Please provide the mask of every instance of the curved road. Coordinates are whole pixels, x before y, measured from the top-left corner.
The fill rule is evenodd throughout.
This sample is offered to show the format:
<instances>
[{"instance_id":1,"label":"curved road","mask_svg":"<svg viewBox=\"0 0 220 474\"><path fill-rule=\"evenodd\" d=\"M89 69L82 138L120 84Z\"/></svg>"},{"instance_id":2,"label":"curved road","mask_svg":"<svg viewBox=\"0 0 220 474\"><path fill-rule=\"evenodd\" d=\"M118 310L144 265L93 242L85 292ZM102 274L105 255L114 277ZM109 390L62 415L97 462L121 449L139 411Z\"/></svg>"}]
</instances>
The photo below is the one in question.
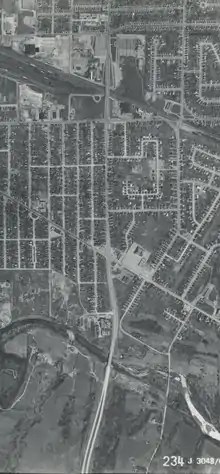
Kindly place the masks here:
<instances>
[{"instance_id":1,"label":"curved road","mask_svg":"<svg viewBox=\"0 0 220 474\"><path fill-rule=\"evenodd\" d=\"M105 109L104 116L105 122L106 162L107 160L108 130L110 118L109 107L109 97L133 104L144 109L169 123L172 126L178 123L179 119L168 115L162 110L163 106L162 104L140 101L124 96L116 90L111 89L109 82L110 57L111 57L109 34L108 30L106 70L106 81L105 85L96 83L73 74L68 74L36 59L27 57L14 51L9 48L0 47L0 68L5 69L5 77L12 77L17 80L26 83L31 83L41 90L45 90L57 95L61 98L73 93L74 89L78 93L87 91L92 95L105 94ZM114 352L118 331L118 311L116 298L111 271L111 254L110 231L108 223L108 192L107 165L106 167L106 214L107 218L106 235L106 263L110 300L113 317L112 322L112 338L104 380L103 387L98 407L89 438L82 467L82 474L88 474L90 463L94 447L101 422L104 410L113 359ZM220 440L220 436L213 426L206 423L199 413L191 403L184 379L181 379L182 384L185 391L185 398L192 414L196 417L202 431L212 437L219 436L219 438L214 438ZM205 128L196 126L190 124L186 128L186 123L181 125L187 132L205 136L216 140L220 140L216 135L208 133ZM0 339L1 341L2 331L0 331Z\"/></svg>"},{"instance_id":2,"label":"curved road","mask_svg":"<svg viewBox=\"0 0 220 474\"><path fill-rule=\"evenodd\" d=\"M106 215L106 267L110 301L112 316L112 330L110 350L104 378L102 390L98 406L86 448L81 470L81 474L88 474L91 460L95 444L100 427L104 411L107 393L110 377L115 347L117 341L119 325L119 313L117 303L117 299L113 281L111 265L111 246L108 205L108 191L109 187L108 180L108 147L110 112L109 104L110 98L110 79L111 57L110 32L109 26L110 16L110 0L108 2L108 23L106 27L106 49L107 53L106 58L105 81L105 109L104 113L105 125L105 193Z\"/></svg>"},{"instance_id":3,"label":"curved road","mask_svg":"<svg viewBox=\"0 0 220 474\"><path fill-rule=\"evenodd\" d=\"M151 101L138 100L124 95L117 89L113 89L108 83L107 79L105 84L99 83L75 74L66 73L59 69L53 66L35 58L31 58L21 53L16 52L10 48L0 45L0 74L11 79L31 85L41 91L49 92L54 95L59 97L60 102L67 103L67 97L74 92L78 94L88 93L88 94L105 96L132 104L140 108L145 109L160 119L164 120L172 126L178 124L179 118L171 114L167 114L163 109L165 103L165 99L158 99L155 103ZM202 126L193 125L185 120L181 128L187 132L192 133L209 138L219 142L220 138L216 134L212 133ZM111 55L111 51L109 51L110 57L109 61L106 60L106 68L110 69ZM108 74L106 69L106 79Z\"/></svg>"},{"instance_id":4,"label":"curved road","mask_svg":"<svg viewBox=\"0 0 220 474\"><path fill-rule=\"evenodd\" d=\"M73 344L81 350L82 348L86 349L87 353L98 359L101 363L106 364L108 361L108 354L103 351L103 350L92 343L78 330L62 324L62 325L54 320L49 319L45 319L35 316L34 317L22 318L16 320L4 327L0 329L0 349L9 341L18 335L32 328L42 328L53 332L61 336L68 341L68 340L72 340L69 334L73 333L74 337ZM128 376L136 380L144 379L144 375L133 370L125 367L115 360L113 360L112 365L117 372Z\"/></svg>"}]
</instances>

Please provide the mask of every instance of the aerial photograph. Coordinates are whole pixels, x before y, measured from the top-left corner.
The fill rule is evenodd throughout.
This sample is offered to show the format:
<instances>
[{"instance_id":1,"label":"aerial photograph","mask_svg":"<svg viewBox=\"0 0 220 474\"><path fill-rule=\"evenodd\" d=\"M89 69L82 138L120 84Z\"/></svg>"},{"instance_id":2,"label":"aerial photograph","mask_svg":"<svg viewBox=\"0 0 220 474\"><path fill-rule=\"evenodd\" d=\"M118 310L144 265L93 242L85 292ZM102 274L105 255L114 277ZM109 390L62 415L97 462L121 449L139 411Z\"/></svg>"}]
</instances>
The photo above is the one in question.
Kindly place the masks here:
<instances>
[{"instance_id":1,"label":"aerial photograph","mask_svg":"<svg viewBox=\"0 0 220 474\"><path fill-rule=\"evenodd\" d=\"M0 474L220 474L220 0L0 0Z\"/></svg>"}]
</instances>

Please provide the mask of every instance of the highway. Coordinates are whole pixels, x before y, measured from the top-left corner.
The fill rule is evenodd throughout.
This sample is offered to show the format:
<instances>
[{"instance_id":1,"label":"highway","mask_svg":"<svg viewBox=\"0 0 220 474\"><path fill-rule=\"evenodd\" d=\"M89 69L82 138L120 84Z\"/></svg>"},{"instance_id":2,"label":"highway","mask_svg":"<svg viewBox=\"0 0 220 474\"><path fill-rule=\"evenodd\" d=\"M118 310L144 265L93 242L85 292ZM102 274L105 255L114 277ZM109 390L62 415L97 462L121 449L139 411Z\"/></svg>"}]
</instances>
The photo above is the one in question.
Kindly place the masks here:
<instances>
[{"instance_id":1,"label":"highway","mask_svg":"<svg viewBox=\"0 0 220 474\"><path fill-rule=\"evenodd\" d=\"M109 98L116 99L133 104L147 111L162 120L166 121L172 128L176 129L177 125L186 132L195 134L199 137L205 137L220 141L216 135L208 132L204 127L193 125L180 121L179 117L176 117L163 111L163 101L157 103L140 101L132 99L123 95L110 87L110 68L111 64L110 35L107 29L106 36L106 41L107 53L105 77L105 84L98 84L74 74L69 74L57 69L34 58L29 58L10 49L0 46L0 73L15 80L31 85L39 90L49 92L58 97L60 101L65 100L65 104L68 96L73 93L88 93L92 95L104 94L105 100L104 118L105 122L105 155L106 167L105 181L106 203L106 264L108 284L112 315L112 335L103 384L97 410L89 436L81 469L82 474L88 474L94 448L96 442L104 412L112 365L114 365L114 359L113 359L118 333L119 319L116 296L111 271L111 249L110 234L108 214L108 190L107 167L109 125L110 121Z\"/></svg>"},{"instance_id":2,"label":"highway","mask_svg":"<svg viewBox=\"0 0 220 474\"><path fill-rule=\"evenodd\" d=\"M0 47L0 73L9 78L25 83L31 84L42 91L47 91L52 93L60 98L63 96L67 97L70 93L88 93L92 95L104 94L104 85L96 83L83 77L80 77L76 74L68 74L57 68L45 63L42 61L25 55L15 51L8 47L1 46Z\"/></svg>"},{"instance_id":3,"label":"highway","mask_svg":"<svg viewBox=\"0 0 220 474\"><path fill-rule=\"evenodd\" d=\"M71 326L61 324L52 319L45 319L39 316L32 316L25 318L20 318L12 322L8 325L0 329L0 348L4 347L6 343L13 339L20 334L25 333L29 330L36 328L41 328L45 331L50 331L58 335L68 342L72 341L73 345L81 352L84 348L85 353L102 363L107 365L108 358L108 354L87 339L81 331L76 328L73 329ZM127 376L132 379L140 381L140 379L144 380L144 375L140 372L136 372L122 365L114 358L112 365L116 372ZM73 334L74 338L71 338Z\"/></svg>"},{"instance_id":4,"label":"highway","mask_svg":"<svg viewBox=\"0 0 220 474\"><path fill-rule=\"evenodd\" d=\"M17 52L8 47L0 46L0 74L11 79L27 84L43 92L48 92L58 97L59 101L66 103L70 94L76 93L78 94L105 95L106 84L98 83L77 75L78 74L70 74L58 69L35 58L32 58ZM117 90L108 85L108 93L110 98L132 104L139 108L146 109L148 113L152 113L153 115L166 122L174 129L180 122L179 118L172 114L166 113L163 109L165 103L164 99L157 100L155 103L151 101L142 101L125 96ZM208 131L202 125L198 126L186 121L181 121L180 128L185 132L193 134L220 142L220 138L215 134Z\"/></svg>"},{"instance_id":5,"label":"highway","mask_svg":"<svg viewBox=\"0 0 220 474\"><path fill-rule=\"evenodd\" d=\"M119 313L117 303L117 299L113 281L111 263L112 258L111 253L111 244L109 220L108 197L108 191L109 187L108 178L108 152L109 132L110 110L110 86L111 64L111 48L110 25L110 0L108 2L108 21L106 27L106 52L107 50L106 58L105 81L105 107L104 111L105 127L105 194L106 216L106 268L110 302L112 315L112 325L111 342L107 364L100 399L87 444L81 470L81 474L88 474L90 466L92 455L99 431L104 411L108 387L110 379L112 365L116 342L117 342L119 326Z\"/></svg>"},{"instance_id":6,"label":"highway","mask_svg":"<svg viewBox=\"0 0 220 474\"><path fill-rule=\"evenodd\" d=\"M0 46L0 73L7 77L34 87L41 91L49 92L59 98L59 101L65 101L71 93L83 94L88 93L92 95L104 95L105 99L105 108L104 112L105 128L105 180L106 202L106 263L107 277L112 315L112 335L103 384L102 392L100 398L97 411L87 445L81 472L88 473L94 447L99 430L104 410L112 366L115 366L113 356L118 334L118 323L119 317L116 297L111 270L111 248L108 209L108 182L107 169L108 147L108 139L110 115L109 99L111 91L110 86L111 54L110 38L109 27L106 33L107 55L105 77L105 85L96 83L73 74L68 74L40 61L35 58L31 58L4 47ZM81 338L79 334L75 335L76 339ZM86 341L82 341L84 346ZM118 367L119 371L122 368Z\"/></svg>"},{"instance_id":7,"label":"highway","mask_svg":"<svg viewBox=\"0 0 220 474\"><path fill-rule=\"evenodd\" d=\"M105 151L106 171L105 175L106 205L106 262L107 276L111 308L113 316L112 321L112 336L103 385L98 407L87 445L82 467L82 473L88 473L94 446L96 441L104 410L106 398L110 377L112 364L114 366L113 356L118 334L118 321L119 317L118 312L116 296L111 271L111 251L110 232L108 220L108 184L107 169L108 147L108 140L110 113L109 105L110 89L110 74L111 62L110 35L108 30L106 35L107 49L107 55L105 77L105 86L97 84L73 74L68 74L42 62L34 58L30 58L16 52L8 48L0 47L0 68L5 76L32 86L42 91L48 91L58 97L60 101L65 100L72 93L89 93L92 95L104 94L105 98L105 109L104 113L105 125Z\"/></svg>"}]
</instances>

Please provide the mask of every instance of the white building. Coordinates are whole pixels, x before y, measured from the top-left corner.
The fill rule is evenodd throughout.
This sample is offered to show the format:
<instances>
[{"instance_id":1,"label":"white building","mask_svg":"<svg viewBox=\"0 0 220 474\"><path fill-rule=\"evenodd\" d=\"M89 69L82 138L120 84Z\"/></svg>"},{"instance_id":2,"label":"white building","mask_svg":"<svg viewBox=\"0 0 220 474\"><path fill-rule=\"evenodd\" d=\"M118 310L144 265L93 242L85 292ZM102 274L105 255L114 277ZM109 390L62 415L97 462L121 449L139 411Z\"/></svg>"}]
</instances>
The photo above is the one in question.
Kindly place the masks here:
<instances>
[{"instance_id":1,"label":"white building","mask_svg":"<svg viewBox=\"0 0 220 474\"><path fill-rule=\"evenodd\" d=\"M130 282L131 274L146 278L151 278L155 270L149 265L148 261L150 256L150 252L135 242L133 242L131 246L123 254L118 261L115 262L114 271L117 278L126 283Z\"/></svg>"},{"instance_id":2,"label":"white building","mask_svg":"<svg viewBox=\"0 0 220 474\"><path fill-rule=\"evenodd\" d=\"M17 27L17 14L7 15L6 12L2 11L3 19L2 24L3 28L3 32L1 33L5 34L14 35L16 31Z\"/></svg>"}]
</instances>

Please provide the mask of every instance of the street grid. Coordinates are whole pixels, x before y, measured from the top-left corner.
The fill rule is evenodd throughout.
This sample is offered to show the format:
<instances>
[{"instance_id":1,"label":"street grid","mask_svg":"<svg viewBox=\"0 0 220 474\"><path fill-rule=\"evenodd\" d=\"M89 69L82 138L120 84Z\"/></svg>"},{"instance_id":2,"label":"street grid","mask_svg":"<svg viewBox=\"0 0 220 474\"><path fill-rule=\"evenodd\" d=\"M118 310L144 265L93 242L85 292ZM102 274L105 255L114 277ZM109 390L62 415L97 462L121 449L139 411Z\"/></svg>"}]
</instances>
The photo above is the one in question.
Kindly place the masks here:
<instances>
[{"instance_id":1,"label":"street grid","mask_svg":"<svg viewBox=\"0 0 220 474\"><path fill-rule=\"evenodd\" d=\"M65 198L70 197L75 197L78 204L79 191L71 193L65 194L65 172L66 168L74 168L79 174L82 167L88 168L89 174L88 178L93 183L94 172L101 165L92 163L90 164L74 164L72 165L64 163L65 160L62 145L62 164L56 165L50 163L49 169L53 168L59 172L62 168L62 192L54 193L48 193L48 207L49 209L51 196L59 198L61 195L63 223L62 224L64 228L65 212ZM181 56L171 55L168 56L169 60L177 60L182 62L181 72L181 88L175 87L170 89L174 91L177 89L182 91L181 102L181 120L183 120L184 100L184 81L185 59L185 27L190 25L186 22L185 13L185 3L179 8L183 15L183 20L181 24L182 32L182 38L183 44ZM160 209L155 208L155 212L177 212L178 218L177 217L178 231L179 233L181 226L180 207L181 209L180 183L180 164L178 163L180 150L180 132L179 130L180 122L178 126L174 127L177 143L177 164L176 168L177 172L177 208L160 206ZM5 233L3 240L4 244L4 266L1 268L9 268L7 261L7 247L9 241L12 244L17 242L18 247L17 252L17 259L19 265L14 262L12 268L19 268L20 265L30 265L26 268L38 268L38 264L35 257L33 262L29 259L28 264L22 263L20 242L25 239L20 238L14 239L9 239ZM157 53L157 44L154 42L153 59L153 89L155 94L157 91L157 61L166 60L166 55L161 55ZM91 218L92 226L92 243L93 241L95 227L94 222L94 203L92 198L91 217L82 217L80 214L80 209L78 209L77 222L77 235L80 236L80 226L83 230L83 222ZM8 148L5 150L1 150L1 154L5 151L8 155L8 194L10 195L11 160L10 133L11 125L9 121L8 126ZM145 208L143 198L140 203L140 209L131 209L124 208L114 209L110 209L111 213L118 212L138 212L147 210L154 213L154 208ZM28 176L29 180L28 184L29 188L29 193L28 197L29 203L29 207L31 207L31 184L32 174L37 167L41 171L48 166L48 165L36 165L31 164ZM195 220L195 183L192 181L193 197L192 207L193 209L193 217L199 230L202 226ZM38 238L36 237L29 242L31 246L36 249L35 241L38 246L42 242L46 242L47 239ZM65 244L61 238L61 245L63 258L62 271L65 274ZM55 11L54 2L52 2L50 14L53 19L57 16L65 14ZM125 132L124 135L124 156L126 156L126 121L123 122ZM213 172L210 182L210 190L213 179L218 175L218 171L214 170L209 170ZM29 137L29 160L31 151L31 137ZM95 289L94 301L95 299L95 308L97 308L97 295ZM204 167L193 161L194 166L206 169L205 165ZM215 46L210 43L210 46L218 57ZM64 124L62 124L62 139L64 142ZM3 204L5 214L6 210L6 201L4 197ZM35 221L33 218L33 235L35 235ZM128 11L127 6L119 9L121 11ZM96 279L96 268L97 266L95 262L94 267L95 281ZM105 221L105 217L96 217L96 219ZM48 174L48 190L50 185L50 177ZM32 249L31 254L36 256L36 251ZM91 185L91 196L93 196L93 184ZM202 75L200 82L203 87L203 76ZM208 215L203 219L203 223L207 221ZM200 42L200 48L204 46L204 42ZM200 66L202 63L202 53L200 56ZM77 124L77 134L79 131L79 121ZM39 17L45 14L38 11ZM29 134L31 134L31 125L29 125ZM96 250L92 258L96 259ZM92 131L93 123L91 120L90 125ZM47 268L49 268L49 258L45 259L48 261ZM4 213L3 219L6 223L6 217ZM77 175L76 181L80 178L80 174ZM48 161L50 158L50 153L48 150ZM85 284L89 283L92 279L87 282L82 282ZM71 11L74 5L71 3ZM142 7L136 9L142 11ZM17 212L19 216L19 205ZM51 254L51 249L47 249ZM146 11L149 9L146 6ZM111 10L114 14L114 9ZM68 15L72 16L71 12ZM219 188L215 187L216 191ZM88 124L89 122L84 121ZM20 236L20 228L19 233ZM50 260L51 263L51 255Z\"/></svg>"},{"instance_id":2,"label":"street grid","mask_svg":"<svg viewBox=\"0 0 220 474\"><path fill-rule=\"evenodd\" d=\"M25 192L24 203L31 209L36 208L43 215L63 228L76 233L78 238L75 250L70 261L70 252L75 244L68 239L61 236L51 237L51 231L48 225L41 228L38 223L39 216L33 218L33 213L26 213L25 219L29 235L25 235L24 221L20 213L21 205L9 205L5 195L1 203L1 217L5 223L4 234L0 240L1 256L1 268L9 270L26 269L52 270L60 272L79 284L79 292L82 287L87 292L85 285L89 285L93 294L91 306L88 311L102 312L98 298L99 287L102 294L102 285L106 286L106 276L101 257L97 258L94 242L98 245L103 245L105 239L106 217L100 204L105 200L104 187L100 187L99 181L105 171L105 165L94 162L94 126L92 122L84 123L71 123L71 127L75 129L75 139L72 135L77 153L77 158L70 156L65 154L65 143L68 139L67 133L70 127L69 121L67 125L58 123L47 124L37 128L42 135L47 152L47 163L35 164L43 159L34 144L35 136L35 126L30 123L26 126L27 142L23 157L27 165L25 170L22 174ZM8 177L6 182L7 186L0 189L19 201L19 189L20 181L19 170L16 166L16 160L18 153L11 138L11 133L14 129L12 125L7 125L9 147L0 153L4 156ZM81 128L86 126L92 138L88 144L87 154L92 157L87 163L83 162L84 158L79 149ZM94 248L89 256L85 251L85 244L80 244L80 239L84 241L89 240ZM51 148L54 129L60 133L56 140L57 155ZM89 272L84 272L85 266ZM19 135L19 128L15 127ZM86 194L83 192L86 186ZM13 156L13 167L11 162Z\"/></svg>"},{"instance_id":3,"label":"street grid","mask_svg":"<svg viewBox=\"0 0 220 474\"><path fill-rule=\"evenodd\" d=\"M193 318L197 313L219 328L220 320L215 308L210 306L210 311L204 310L199 304L204 294L191 298L190 293L201 274L209 267L212 256L220 247L216 242L206 243L207 224L214 222L219 209L220 195L220 185L217 180L220 175L220 157L211 149L204 149L201 138L205 131L190 144L190 167L193 179L185 179L183 172L184 163L183 146L186 132L194 132L188 123L198 117L194 109L190 110L185 91L187 78L197 76L200 118L204 115L202 106L218 105L220 99L203 97L207 89L216 91L219 87L218 81L211 83L207 80L205 66L208 48L214 53L216 61L220 63L219 55L215 45L211 42L199 40L198 64L193 69L187 60L189 55L188 40L190 31L204 29L204 23L187 19L187 0L175 7L179 14L179 21L147 22L144 29L145 33L163 31L168 27L179 32L181 41L181 50L179 54L161 54L158 39L154 39L151 44L150 76L153 103L159 93L180 93L179 112L177 118L163 110L148 119L115 119L110 116L109 104L112 93L110 84L111 38L111 22L116 13L132 13L132 8L127 6L115 8L108 3L93 6L77 5L71 0L68 13L56 11L56 1L52 0L47 12L42 11L39 2L37 14L38 27L36 34L41 34L40 23L44 18L49 19L50 29L47 33L58 34L58 18L66 18L70 37L75 33L76 13L87 9L102 10L106 15L104 30L106 45L105 107L103 120L70 120L57 121L47 119L40 126L33 123L25 124L20 121L19 104L0 106L0 111L11 107L15 112L13 122L7 119L1 123L7 137L0 151L4 179L0 189L0 216L2 227L0 234L0 269L14 271L20 270L49 271L50 276L49 295L49 315L52 315L52 272L57 272L70 278L78 287L79 297L85 316L103 314L112 315L112 338L102 391L83 461L82 472L88 473L105 406L107 391L111 375L111 364L119 329L127 337L156 353L167 356L167 386L159 441L147 465L147 473L163 439L169 393L173 346L189 323L193 324ZM111 236L114 230L109 223L112 216L117 215L121 216L130 215L131 220L123 235L126 245L125 255L132 240L136 217L154 214L172 216L175 224L172 235L162 246L153 263L154 276L142 277L119 312L113 281L111 243ZM161 351L131 334L125 327L125 321L132 312L149 284L160 292L182 303L186 311L180 317L167 308L165 314L177 322L178 327L166 352ZM147 158L147 148L151 143L154 147L153 160L156 173L156 191L134 184L126 167L141 165ZM190 274L180 293L160 280L160 271L168 263L184 268L190 251L193 259ZM145 128L137 147L137 153L130 155L129 128L132 123ZM183 205L184 185L188 186L190 193L189 207L193 225L191 232L186 232L183 220L185 212ZM173 86L163 81L161 64L166 61L176 65L177 80ZM200 189L213 191L213 198L209 207L199 214L197 202ZM121 127L119 152L112 152L112 133L115 126ZM174 148L168 147L167 136L159 136L158 127L167 123ZM99 156L96 132L97 127L102 127L103 156ZM156 11L157 7L137 6L134 11L141 14ZM137 24L143 29L139 19L128 25L130 32L136 32ZM208 178L206 184L195 177L199 171L205 172ZM173 161L172 167L167 163L161 164L168 152ZM205 25L217 29L217 21L208 20ZM23 145L19 144L20 124L23 129ZM174 187L165 195L166 184L171 182ZM19 153L23 154L23 170L19 165ZM119 166L125 170L118 178L117 171ZM178 238L182 242L179 250L175 250ZM192 119L185 118L189 109ZM42 149L39 140L39 135L43 142ZM115 35L120 29L113 29ZM207 123L212 119L207 115ZM161 173L164 177L160 183Z\"/></svg>"},{"instance_id":4,"label":"street grid","mask_svg":"<svg viewBox=\"0 0 220 474\"><path fill-rule=\"evenodd\" d=\"M3 223L5 221L4 234L0 240L3 251L1 256L2 268L9 269L36 269L47 270L52 268L51 265L53 261L51 253L51 245L49 244L48 229L45 237L36 237L36 231L37 219L29 218L30 232L28 237L22 236L20 209L21 205L17 204L16 209L10 209L10 215L7 211L7 198L4 196L1 202ZM31 161L31 139L32 127L30 123L28 126L28 132L29 136L28 143L28 173L27 180L28 184L27 203L28 207L33 208L32 184L33 174L36 169L40 171L47 170L48 178L47 186L50 190L50 170L62 171L62 186L58 193L48 192L47 196L48 202L48 217L51 213L50 204L51 198L55 197L61 206L62 221L53 217L55 226L57 223L65 229L65 210L66 198L76 198L72 202L78 206L77 231L77 235L80 240L80 231L83 230L83 226L86 221L91 222L91 241L93 246L94 240L95 221L101 221L106 222L106 217L94 217L94 202L93 198L89 216L85 217L81 214L84 208L83 204L80 209L79 188L80 179L76 179L76 188L73 192L65 194L64 180L66 167L80 173L80 169L84 168L89 170L90 191L92 197L94 190L94 169L101 167L103 170L103 165L94 164L92 159L90 164L81 164L78 160L77 164L66 164L64 161L65 154L63 151L64 143L62 143L62 163L58 165L51 165L50 160L50 126L47 122L48 164L37 165ZM208 250L195 242L195 237L206 222L208 218L212 217L219 202L219 191L211 206L200 223L198 224L192 236L188 238L177 233L174 238L179 235L188 242L184 250L177 261L180 261L191 244L202 249L205 254L205 260L211 254L212 250ZM8 148L1 150L1 154L7 155L7 168L8 174L7 185L7 189L4 190L8 195L16 198L11 187L11 175L13 171L11 167L11 156L13 146L10 139L11 135L12 125L7 125L8 137ZM36 260L36 250L41 243L45 245L44 258L43 256L42 263ZM8 218L12 219L12 215L18 221L13 230L7 222ZM168 248L156 265L155 270L159 268L166 255L169 257ZM61 258L62 264L59 270L66 275L65 266L65 258ZM60 238L62 254L65 257L65 240ZM83 281L83 284L91 284L92 281L97 287L97 280L92 278L87 281ZM62 142L64 142L64 124L58 125L62 130ZM76 139L78 141L78 134L80 124L76 121L76 128L77 132ZM78 275L80 275L80 263L79 250L78 259ZM199 272L196 272L191 281L195 281ZM88 122L91 129L96 125L91 122ZM93 260L94 275L96 275L96 267ZM197 149L193 148L192 162L194 159L194 154ZM96 250L94 250L93 259L96 258ZM218 174L218 171L212 171L213 175ZM203 263L200 264L199 271L202 269ZM79 286L81 283L80 276L78 278ZM123 210L122 215L128 211L130 210ZM118 211L111 208L110 212ZM77 241L79 249L80 249L79 239ZM93 147L93 140L91 140L91 147ZM13 258L9 258L9 251ZM74 231L74 228L68 229L67 230ZM169 207L164 211L169 212ZM133 208L132 213L137 212ZM207 313L206 317L211 317ZM12 248L15 252L11 252Z\"/></svg>"}]
</instances>

